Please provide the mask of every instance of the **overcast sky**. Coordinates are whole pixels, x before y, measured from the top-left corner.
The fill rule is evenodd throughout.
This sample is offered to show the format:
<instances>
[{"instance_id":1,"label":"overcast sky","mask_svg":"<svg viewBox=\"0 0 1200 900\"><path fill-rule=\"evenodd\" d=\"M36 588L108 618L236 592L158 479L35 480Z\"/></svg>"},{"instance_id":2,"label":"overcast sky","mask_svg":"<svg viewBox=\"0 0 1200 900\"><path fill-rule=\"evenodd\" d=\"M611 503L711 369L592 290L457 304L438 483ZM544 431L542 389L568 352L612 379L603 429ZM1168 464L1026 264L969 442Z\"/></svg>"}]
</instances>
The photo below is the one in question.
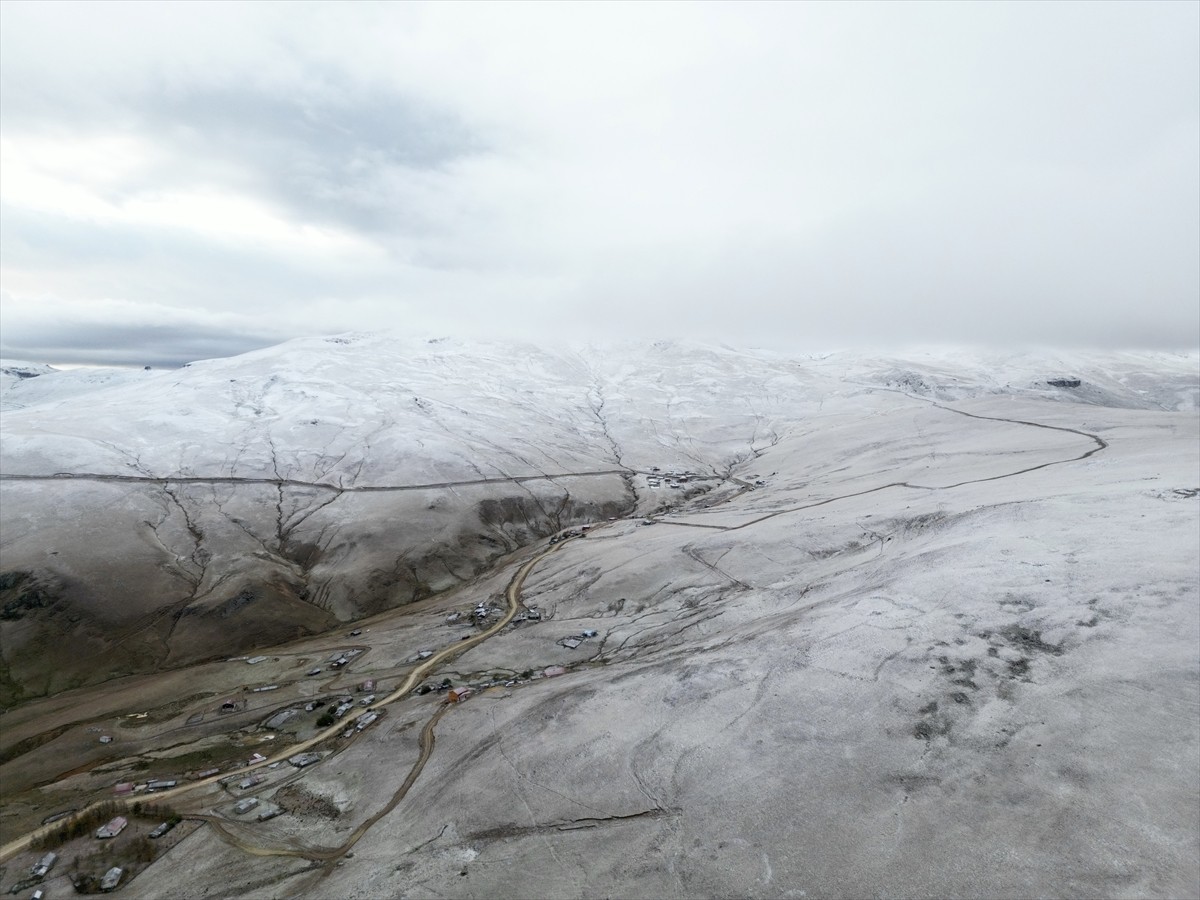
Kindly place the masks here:
<instances>
[{"instance_id":1,"label":"overcast sky","mask_svg":"<svg viewBox=\"0 0 1200 900\"><path fill-rule=\"evenodd\" d=\"M685 337L808 350L918 342L1186 348L1200 344L1200 3L527 3L8 3L0 5L0 354L39 361L168 365L242 351L299 335L382 328L541 340Z\"/></svg>"}]
</instances>

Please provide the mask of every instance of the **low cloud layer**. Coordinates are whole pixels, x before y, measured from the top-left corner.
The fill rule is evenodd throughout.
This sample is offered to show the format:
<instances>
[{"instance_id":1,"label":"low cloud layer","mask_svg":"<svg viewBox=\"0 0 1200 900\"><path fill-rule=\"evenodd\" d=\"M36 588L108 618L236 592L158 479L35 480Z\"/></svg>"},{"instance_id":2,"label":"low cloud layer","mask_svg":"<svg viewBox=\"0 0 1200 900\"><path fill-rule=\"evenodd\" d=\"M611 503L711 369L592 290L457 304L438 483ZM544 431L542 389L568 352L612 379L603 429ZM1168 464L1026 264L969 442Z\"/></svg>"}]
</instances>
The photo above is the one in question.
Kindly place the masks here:
<instances>
[{"instance_id":1,"label":"low cloud layer","mask_svg":"<svg viewBox=\"0 0 1200 900\"><path fill-rule=\"evenodd\" d=\"M658 5L8 4L0 8L0 275L0 353L50 361L165 365L241 351L295 335L375 328L548 339L695 337L801 349L917 342L1194 347L1200 336L1200 6L1178 3L1016 4L668 4Z\"/></svg>"}]
</instances>

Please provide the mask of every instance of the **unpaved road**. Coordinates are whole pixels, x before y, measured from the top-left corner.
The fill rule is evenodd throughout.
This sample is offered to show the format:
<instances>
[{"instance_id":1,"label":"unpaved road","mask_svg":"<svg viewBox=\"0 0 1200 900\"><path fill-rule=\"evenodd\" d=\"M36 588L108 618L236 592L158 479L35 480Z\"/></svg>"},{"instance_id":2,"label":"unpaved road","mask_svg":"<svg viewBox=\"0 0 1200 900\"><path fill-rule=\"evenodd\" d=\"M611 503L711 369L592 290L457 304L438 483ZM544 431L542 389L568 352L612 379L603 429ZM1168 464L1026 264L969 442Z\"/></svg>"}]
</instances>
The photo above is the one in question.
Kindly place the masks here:
<instances>
[{"instance_id":1,"label":"unpaved road","mask_svg":"<svg viewBox=\"0 0 1200 900\"><path fill-rule=\"evenodd\" d=\"M374 703L372 708L382 707L404 698L436 667L498 634L511 623L521 605L521 592L526 579L539 562L560 550L574 539L567 538L523 563L512 578L506 590L507 610L497 623L474 637L456 642L418 664L392 693ZM164 803L193 791L222 781L234 775L243 775L291 757L331 738L356 722L368 710L364 710L355 716L336 723L306 740L281 750L257 765L244 767L153 794L155 801ZM441 714L433 716L422 733L422 752L417 764L400 790L381 815L394 808L420 773L432 749L432 728ZM28 848L35 840L66 823L61 820L50 825L40 827L0 847L0 861L5 861ZM380 817L376 816L357 828L346 846L351 846ZM135 801L133 797L118 801L128 808ZM97 805L99 801L78 812L77 817ZM337 856L345 850L327 851ZM301 852L291 852L286 855L309 855ZM272 851L257 851L273 855Z\"/></svg>"},{"instance_id":2,"label":"unpaved road","mask_svg":"<svg viewBox=\"0 0 1200 900\"><path fill-rule=\"evenodd\" d=\"M667 524L732 531L750 527L768 519L895 487L923 490L947 490L970 484L1013 477L1052 466L1084 460L1106 448L1108 444L1097 435L1077 429L1022 420L973 414L930 401L937 408L967 417L1071 433L1090 439L1096 445L1089 450L1069 458L1039 464L1008 473L941 486L895 482L802 506L779 510L735 526L719 526L667 521ZM515 573L506 590L507 610L498 622L480 634L447 647L417 665L391 694L373 704L373 708L389 705L407 696L432 669L495 636L511 623L521 605L521 591L527 577L537 564L573 540L566 539L528 560ZM343 854L384 815L394 809L419 775L433 748L433 728L444 711L444 707L428 721L421 734L421 754L405 782L381 812L359 826L341 847L327 850L269 849L237 845L259 855L287 855L319 860L335 859ZM164 802L237 775L243 775L300 753L329 739L357 721L367 710L335 724L306 740L279 751L259 764L245 767L155 794L155 799ZM217 481L260 482L253 479L160 479L132 476L0 476L4 478L94 478L98 480L167 482L184 481L213 482ZM26 849L40 836L62 825L62 821L37 829L0 847L0 862ZM331 485L296 483L337 491L416 490L450 485L430 485L387 488L339 488ZM469 483L474 484L534 480L557 476L527 476L515 478L483 479ZM606 472L576 473L590 475L622 474L621 469ZM730 496L729 501L749 489L750 485L740 482L745 489ZM276 480L262 479L260 483L281 484ZM134 800L128 799L123 802L129 807Z\"/></svg>"},{"instance_id":3,"label":"unpaved road","mask_svg":"<svg viewBox=\"0 0 1200 900\"><path fill-rule=\"evenodd\" d=\"M594 471L512 476L408 485L382 485L344 486L323 482L311 482L291 479L224 476L179 476L159 477L147 475L127 475L96 473L12 474L0 474L0 480L23 481L86 481L164 485L181 484L262 485L278 487L308 488L338 493L359 493L417 491L492 484L517 483L564 478L598 477L631 474L629 468Z\"/></svg>"}]
</instances>

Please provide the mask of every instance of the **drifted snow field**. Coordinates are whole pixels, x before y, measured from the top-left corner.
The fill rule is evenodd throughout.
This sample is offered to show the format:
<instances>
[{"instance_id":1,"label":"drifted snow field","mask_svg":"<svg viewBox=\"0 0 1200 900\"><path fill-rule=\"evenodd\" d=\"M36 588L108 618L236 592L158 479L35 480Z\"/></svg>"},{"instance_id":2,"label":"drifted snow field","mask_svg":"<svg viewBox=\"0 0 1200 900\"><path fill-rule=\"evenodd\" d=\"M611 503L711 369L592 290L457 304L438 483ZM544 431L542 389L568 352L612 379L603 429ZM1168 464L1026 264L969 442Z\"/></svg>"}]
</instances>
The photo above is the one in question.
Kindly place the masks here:
<instances>
[{"instance_id":1,"label":"drifted snow field","mask_svg":"<svg viewBox=\"0 0 1200 900\"><path fill-rule=\"evenodd\" d=\"M1200 895L1200 366L1196 354L919 354L898 360L839 354L807 358L675 343L563 350L365 334L306 340L172 372L84 373L4 363L0 511L4 579L2 749L71 719L64 697L91 696L109 719L123 712L118 687L154 672L158 691L184 694L222 669L213 661L286 642L297 655L364 616L369 650L344 676L394 679L417 651L459 639L446 615L500 597L524 549L585 521L594 528L535 566L521 599L542 614L477 646L439 672L458 683L562 665L566 675L483 690L439 719L434 752L410 792L341 858L321 867L298 855L256 855L204 826L121 889L129 897L1187 897ZM417 736L441 695L390 704L386 718L321 763L266 786L290 814L232 828L239 841L261 848L335 848L390 800L418 756ZM56 787L52 756L77 733L71 730L0 766L8 841L73 792L102 797L118 774L76 772ZM278 706L317 688L273 662L260 675L286 682ZM198 799L195 811L223 814L228 797ZM213 700L173 710L172 728ZM595 631L572 650L562 640Z\"/></svg>"}]
</instances>

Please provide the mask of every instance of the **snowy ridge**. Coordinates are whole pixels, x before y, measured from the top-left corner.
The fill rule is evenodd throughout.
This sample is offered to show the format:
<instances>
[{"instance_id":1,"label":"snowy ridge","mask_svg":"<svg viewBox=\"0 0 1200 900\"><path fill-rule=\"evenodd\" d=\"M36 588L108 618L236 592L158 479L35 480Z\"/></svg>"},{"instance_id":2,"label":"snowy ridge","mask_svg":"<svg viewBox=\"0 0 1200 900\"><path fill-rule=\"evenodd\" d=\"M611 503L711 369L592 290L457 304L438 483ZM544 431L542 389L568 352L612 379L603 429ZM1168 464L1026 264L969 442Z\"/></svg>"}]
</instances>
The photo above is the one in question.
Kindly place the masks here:
<instances>
[{"instance_id":1,"label":"snowy ridge","mask_svg":"<svg viewBox=\"0 0 1200 900\"><path fill-rule=\"evenodd\" d=\"M150 370L122 368L86 368L59 370L47 365L0 359L0 412L62 401L81 395L121 385L140 382L152 374Z\"/></svg>"},{"instance_id":2,"label":"snowy ridge","mask_svg":"<svg viewBox=\"0 0 1200 900\"><path fill-rule=\"evenodd\" d=\"M202 361L175 372L74 371L20 381L4 393L10 410L39 406L36 417L9 416L5 432L4 473L45 474L48 459L62 471L85 469L112 474L288 478L341 485L420 483L581 471L627 464L646 466L666 454L675 461L719 468L737 457L757 426L772 434L803 416L812 404L877 386L942 400L1005 394L1134 409L1200 409L1197 356L1161 354L999 355L980 357L958 352L925 353L907 361L861 359L846 353L795 361L773 354L667 342L550 351L530 345L472 343L455 339L415 340L388 334L356 334L303 339L229 359ZM1077 389L1055 388L1047 380L1067 376L1083 380Z\"/></svg>"}]
</instances>

